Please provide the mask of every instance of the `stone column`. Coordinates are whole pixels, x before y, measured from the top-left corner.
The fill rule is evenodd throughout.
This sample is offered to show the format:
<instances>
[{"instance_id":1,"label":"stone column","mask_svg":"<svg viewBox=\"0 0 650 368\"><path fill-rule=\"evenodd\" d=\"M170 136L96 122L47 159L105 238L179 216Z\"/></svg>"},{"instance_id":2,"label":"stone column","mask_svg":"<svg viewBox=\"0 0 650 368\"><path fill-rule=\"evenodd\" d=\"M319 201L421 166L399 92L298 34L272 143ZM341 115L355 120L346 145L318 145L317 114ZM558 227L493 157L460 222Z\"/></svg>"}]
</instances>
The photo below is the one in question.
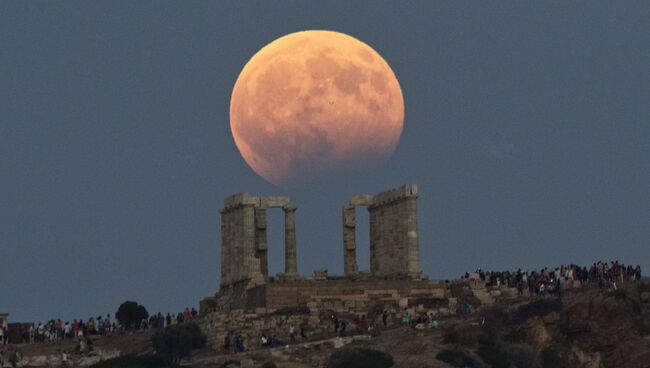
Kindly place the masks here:
<instances>
[{"instance_id":1,"label":"stone column","mask_svg":"<svg viewBox=\"0 0 650 368\"><path fill-rule=\"evenodd\" d=\"M356 247L355 232L356 228L355 207L345 207L342 214L343 222L343 233L344 255L344 276L350 276L358 272L358 268L356 254Z\"/></svg>"},{"instance_id":2,"label":"stone column","mask_svg":"<svg viewBox=\"0 0 650 368\"><path fill-rule=\"evenodd\" d=\"M267 233L267 210L263 208L255 208L255 236L256 256L259 260L260 264L260 271L264 277L268 277L268 256Z\"/></svg>"},{"instance_id":3,"label":"stone column","mask_svg":"<svg viewBox=\"0 0 650 368\"><path fill-rule=\"evenodd\" d=\"M295 215L296 207L282 207L285 214L285 274L290 275L297 275L296 237L295 220Z\"/></svg>"}]
</instances>

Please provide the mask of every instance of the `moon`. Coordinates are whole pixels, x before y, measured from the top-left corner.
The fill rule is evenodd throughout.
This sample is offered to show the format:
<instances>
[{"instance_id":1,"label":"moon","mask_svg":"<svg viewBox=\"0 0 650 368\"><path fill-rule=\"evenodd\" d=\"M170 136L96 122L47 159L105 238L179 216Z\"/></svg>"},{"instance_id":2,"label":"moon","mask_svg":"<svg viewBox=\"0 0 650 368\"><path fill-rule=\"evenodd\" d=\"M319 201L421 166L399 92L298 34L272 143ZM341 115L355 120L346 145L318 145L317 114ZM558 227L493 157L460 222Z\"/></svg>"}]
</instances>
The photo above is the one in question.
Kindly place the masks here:
<instances>
[{"instance_id":1,"label":"moon","mask_svg":"<svg viewBox=\"0 0 650 368\"><path fill-rule=\"evenodd\" d=\"M256 173L272 184L281 185L321 176L341 168L385 160L393 154L403 130L404 112L403 96L398 80L387 62L372 48L356 38L335 31L311 30L289 34L275 40L258 51L243 68L233 88L230 107L230 121L233 138L243 158Z\"/></svg>"}]
</instances>

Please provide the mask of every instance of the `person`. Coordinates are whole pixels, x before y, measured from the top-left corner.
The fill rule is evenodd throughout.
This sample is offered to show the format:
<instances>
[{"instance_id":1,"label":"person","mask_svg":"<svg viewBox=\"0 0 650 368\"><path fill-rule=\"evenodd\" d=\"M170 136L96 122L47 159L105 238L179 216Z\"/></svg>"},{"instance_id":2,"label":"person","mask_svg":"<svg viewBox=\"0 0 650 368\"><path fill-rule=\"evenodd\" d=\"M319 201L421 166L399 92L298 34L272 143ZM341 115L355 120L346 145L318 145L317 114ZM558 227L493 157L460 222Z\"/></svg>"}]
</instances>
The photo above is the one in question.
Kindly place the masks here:
<instances>
[{"instance_id":1,"label":"person","mask_svg":"<svg viewBox=\"0 0 650 368\"><path fill-rule=\"evenodd\" d=\"M235 335L234 331L232 332L231 333L230 340L230 344L229 351L232 353L236 353L237 351L237 341L238 335Z\"/></svg>"},{"instance_id":2,"label":"person","mask_svg":"<svg viewBox=\"0 0 650 368\"><path fill-rule=\"evenodd\" d=\"M186 307L183 313L183 320L185 321L189 320L191 316L191 312L188 307Z\"/></svg>"},{"instance_id":3,"label":"person","mask_svg":"<svg viewBox=\"0 0 650 368\"><path fill-rule=\"evenodd\" d=\"M346 322L343 320L341 320L340 325L340 335L341 337L345 336L346 328Z\"/></svg>"},{"instance_id":4,"label":"person","mask_svg":"<svg viewBox=\"0 0 650 368\"><path fill-rule=\"evenodd\" d=\"M382 318L383 326L386 327L387 325L388 315L388 311L386 310L385 309L382 313Z\"/></svg>"},{"instance_id":5,"label":"person","mask_svg":"<svg viewBox=\"0 0 650 368\"><path fill-rule=\"evenodd\" d=\"M231 333L227 333L224 339L224 349L226 353L228 353L230 349L230 345Z\"/></svg>"},{"instance_id":6,"label":"person","mask_svg":"<svg viewBox=\"0 0 650 368\"><path fill-rule=\"evenodd\" d=\"M408 327L410 323L410 318L408 313L406 309L405 308L402 317L402 324L406 327Z\"/></svg>"},{"instance_id":7,"label":"person","mask_svg":"<svg viewBox=\"0 0 650 368\"><path fill-rule=\"evenodd\" d=\"M11 354L9 362L10 362L12 368L16 368L21 356L19 352L18 351L14 349L12 354L11 352Z\"/></svg>"},{"instance_id":8,"label":"person","mask_svg":"<svg viewBox=\"0 0 650 368\"><path fill-rule=\"evenodd\" d=\"M293 342L295 342L295 327L293 323L291 323L289 330L290 341Z\"/></svg>"},{"instance_id":9,"label":"person","mask_svg":"<svg viewBox=\"0 0 650 368\"><path fill-rule=\"evenodd\" d=\"M305 327L305 323L303 320L300 325L300 334L302 339L304 339L306 338Z\"/></svg>"},{"instance_id":10,"label":"person","mask_svg":"<svg viewBox=\"0 0 650 368\"><path fill-rule=\"evenodd\" d=\"M262 334L261 339L261 344L263 347L267 347L269 344L268 338L267 338L265 334Z\"/></svg>"},{"instance_id":11,"label":"person","mask_svg":"<svg viewBox=\"0 0 650 368\"><path fill-rule=\"evenodd\" d=\"M5 333L4 328L2 324L0 324L0 345L6 345L5 342L4 335Z\"/></svg>"},{"instance_id":12,"label":"person","mask_svg":"<svg viewBox=\"0 0 650 368\"><path fill-rule=\"evenodd\" d=\"M243 342L243 338L238 334L237 333L236 340L236 352L244 352L245 350Z\"/></svg>"}]
</instances>

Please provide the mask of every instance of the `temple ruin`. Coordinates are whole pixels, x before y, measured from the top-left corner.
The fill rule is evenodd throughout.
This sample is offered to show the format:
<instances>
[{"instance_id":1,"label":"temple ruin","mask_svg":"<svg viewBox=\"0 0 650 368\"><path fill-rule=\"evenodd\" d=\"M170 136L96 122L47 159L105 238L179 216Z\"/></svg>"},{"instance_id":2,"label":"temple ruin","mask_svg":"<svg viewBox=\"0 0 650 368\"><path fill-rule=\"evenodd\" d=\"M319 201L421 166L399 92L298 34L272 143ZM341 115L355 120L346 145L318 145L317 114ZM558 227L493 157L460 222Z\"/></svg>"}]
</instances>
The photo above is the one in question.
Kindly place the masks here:
<instances>
[{"instance_id":1,"label":"temple ruin","mask_svg":"<svg viewBox=\"0 0 650 368\"><path fill-rule=\"evenodd\" d=\"M427 290L433 283L423 278L420 268L416 202L418 194L416 185L406 185L373 195L355 195L345 205L342 212L344 276L329 276L327 270L316 270L313 277L300 276L297 271L297 253L295 218L296 209L288 197L259 197L240 192L226 198L221 213L221 278L220 289L216 296L204 300L201 306L203 311L306 306L308 302L323 298L336 299L342 290L348 293L366 293L375 289L384 291L392 283L393 290L402 290L396 294L408 293L412 286ZM268 275L267 212L268 208L280 208L284 211L285 223L285 272L275 276ZM356 229L355 210L356 206L366 206L369 212L370 227L370 273L358 273L355 233ZM418 283L400 284L404 281L422 281Z\"/></svg>"},{"instance_id":2,"label":"temple ruin","mask_svg":"<svg viewBox=\"0 0 650 368\"><path fill-rule=\"evenodd\" d=\"M428 280L420 270L417 213L417 185L404 185L375 195L356 195L343 205L342 216L344 275L329 275L326 269L315 270L311 276L299 275L297 271L297 252L295 219L296 209L288 197L254 197L242 192L226 198L221 212L221 281L218 293L200 301L201 327L208 336L209 343L216 348L221 344L228 331L237 330L249 339L257 339L261 330L271 334L285 334L287 321L308 326L314 331L326 331L333 315L349 318L365 315L375 317L385 310L397 315L406 310L410 313L425 313L435 316L445 316L454 312L459 300L466 300L473 305L491 304L495 298L517 295L513 287L488 292L477 278L471 278L452 283L445 280ZM285 272L274 276L268 275L267 211L271 208L281 208L284 212L285 224ZM357 263L356 226L355 209L360 206L366 207L369 213L370 272L359 272Z\"/></svg>"}]
</instances>

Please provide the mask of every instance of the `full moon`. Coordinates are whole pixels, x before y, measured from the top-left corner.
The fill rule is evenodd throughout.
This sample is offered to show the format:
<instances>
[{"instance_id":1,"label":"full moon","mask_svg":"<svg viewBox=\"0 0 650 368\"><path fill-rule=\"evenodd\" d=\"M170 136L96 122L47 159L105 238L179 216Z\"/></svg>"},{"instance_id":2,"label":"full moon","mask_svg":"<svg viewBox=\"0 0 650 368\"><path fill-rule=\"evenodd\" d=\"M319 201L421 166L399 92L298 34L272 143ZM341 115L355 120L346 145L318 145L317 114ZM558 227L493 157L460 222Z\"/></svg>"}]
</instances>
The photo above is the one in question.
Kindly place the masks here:
<instances>
[{"instance_id":1,"label":"full moon","mask_svg":"<svg viewBox=\"0 0 650 368\"><path fill-rule=\"evenodd\" d=\"M391 156L397 145L403 128L404 106L402 91L395 75L385 60L368 45L355 38L338 32L314 30L293 33L275 40L258 51L243 68L233 88L230 107L230 122L234 141L247 164L259 175L273 184L280 185L320 176L337 169L385 159Z\"/></svg>"}]
</instances>

